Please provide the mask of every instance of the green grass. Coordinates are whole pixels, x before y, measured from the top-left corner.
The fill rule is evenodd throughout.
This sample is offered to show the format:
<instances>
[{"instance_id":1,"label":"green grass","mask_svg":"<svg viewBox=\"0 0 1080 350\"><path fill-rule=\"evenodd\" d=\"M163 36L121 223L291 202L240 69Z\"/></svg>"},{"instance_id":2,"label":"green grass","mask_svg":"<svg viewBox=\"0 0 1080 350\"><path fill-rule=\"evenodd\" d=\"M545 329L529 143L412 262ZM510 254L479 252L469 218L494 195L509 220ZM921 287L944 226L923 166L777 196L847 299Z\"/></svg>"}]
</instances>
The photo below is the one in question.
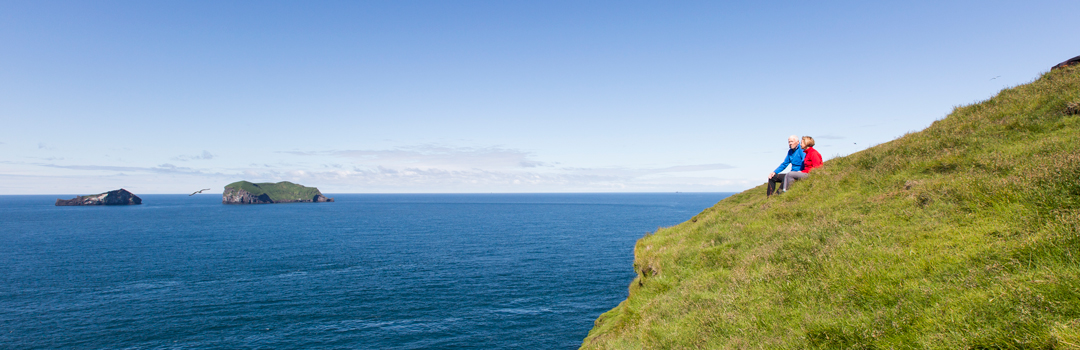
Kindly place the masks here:
<instances>
[{"instance_id":1,"label":"green grass","mask_svg":"<svg viewBox=\"0 0 1080 350\"><path fill-rule=\"evenodd\" d=\"M257 197L263 194L267 194L270 198L276 202L305 199L312 199L315 195L322 194L317 188L304 186L285 181L274 183L254 183L246 181L238 181L225 186L225 190L232 188L241 189L248 192Z\"/></svg>"},{"instance_id":2,"label":"green grass","mask_svg":"<svg viewBox=\"0 0 1080 350\"><path fill-rule=\"evenodd\" d=\"M659 349L770 348L793 349L1080 349L1080 117L1068 111L1067 104L1080 102L1080 66L1048 72L1034 82L1005 90L987 101L958 108L928 128L848 156L830 160L783 195L765 198L763 185L730 197L685 222L650 234L636 243L634 267L639 276L631 283L629 299L598 318L581 348L588 349Z\"/></svg>"}]
</instances>

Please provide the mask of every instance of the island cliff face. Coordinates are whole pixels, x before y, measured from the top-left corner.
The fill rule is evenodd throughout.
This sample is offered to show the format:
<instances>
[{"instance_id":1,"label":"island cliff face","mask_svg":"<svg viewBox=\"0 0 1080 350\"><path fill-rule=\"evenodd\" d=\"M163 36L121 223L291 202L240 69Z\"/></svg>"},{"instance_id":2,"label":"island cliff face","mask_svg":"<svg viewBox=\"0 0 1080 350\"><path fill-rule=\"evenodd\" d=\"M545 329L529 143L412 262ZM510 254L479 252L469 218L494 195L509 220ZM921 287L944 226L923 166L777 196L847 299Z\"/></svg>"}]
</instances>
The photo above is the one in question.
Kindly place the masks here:
<instances>
[{"instance_id":1,"label":"island cliff face","mask_svg":"<svg viewBox=\"0 0 1080 350\"><path fill-rule=\"evenodd\" d=\"M234 188L226 188L223 194L223 198L222 202L225 204L264 204L275 203L266 193L256 196L242 189Z\"/></svg>"},{"instance_id":2,"label":"island cliff face","mask_svg":"<svg viewBox=\"0 0 1080 350\"><path fill-rule=\"evenodd\" d=\"M239 181L226 186L222 198L222 204L261 204L307 202L333 202L334 198L326 198L316 187L307 187L289 182L267 183L253 183L246 181Z\"/></svg>"},{"instance_id":3,"label":"island cliff face","mask_svg":"<svg viewBox=\"0 0 1080 350\"><path fill-rule=\"evenodd\" d=\"M119 189L95 195L81 196L67 200L57 199L55 206L81 206L104 205L136 205L141 204L141 198L124 189Z\"/></svg>"}]
</instances>

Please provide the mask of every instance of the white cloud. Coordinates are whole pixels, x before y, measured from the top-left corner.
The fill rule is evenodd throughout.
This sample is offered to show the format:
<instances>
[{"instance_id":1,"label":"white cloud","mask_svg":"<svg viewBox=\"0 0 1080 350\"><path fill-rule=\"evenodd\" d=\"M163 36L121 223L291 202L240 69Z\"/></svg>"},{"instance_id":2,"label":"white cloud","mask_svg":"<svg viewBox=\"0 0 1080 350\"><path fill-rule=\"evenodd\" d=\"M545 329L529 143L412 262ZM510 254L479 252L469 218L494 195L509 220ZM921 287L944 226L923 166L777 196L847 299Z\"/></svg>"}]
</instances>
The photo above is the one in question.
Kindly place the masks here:
<instances>
[{"instance_id":1,"label":"white cloud","mask_svg":"<svg viewBox=\"0 0 1080 350\"><path fill-rule=\"evenodd\" d=\"M661 166L645 168L620 167L578 168L561 166L558 162L537 161L531 152L498 147L452 147L425 145L387 150L336 150L309 152L278 152L278 159L256 156L238 166L199 166L179 166L175 163L164 163L153 166L131 166L123 162L102 165L68 164L61 162L0 162L16 166L0 170L0 175L39 174L57 179L82 176L100 183L126 183L157 184L155 192L172 191L174 187L183 192L190 186L203 187L243 180L258 182L290 181L318 187L325 192L587 192L622 191L726 191L746 187L743 180L722 179L723 171L735 167L720 163ZM203 155L179 157L181 161L214 157L205 150ZM292 160L280 158L283 154L300 156ZM62 172L36 170L42 168L67 170Z\"/></svg>"},{"instance_id":2,"label":"white cloud","mask_svg":"<svg viewBox=\"0 0 1080 350\"><path fill-rule=\"evenodd\" d=\"M377 167L373 169L354 168L345 170L311 171L252 169L245 171L245 175L264 181L289 180L298 182L332 184L336 187L345 187L405 191L429 191L450 192L471 191L477 192L518 190L523 191L551 190L563 186L570 186L574 188L608 188L623 178L614 176L590 174L562 173L543 173L524 171L498 171L477 169L465 170L455 170L428 168L399 168Z\"/></svg>"},{"instance_id":3,"label":"white cloud","mask_svg":"<svg viewBox=\"0 0 1080 350\"><path fill-rule=\"evenodd\" d=\"M270 182L285 180L302 183L319 184L344 191L420 192L523 192L564 191L617 191L628 190L645 191L677 189L692 190L723 190L728 187L745 186L742 180L727 180L709 176L687 177L673 177L666 174L728 169L733 167L723 164L704 164L647 169L607 168L590 169L580 168L455 169L404 167L397 168L380 166L370 168L357 166L350 168L332 168L324 167L318 170L301 170L254 168L242 170L242 176L249 181Z\"/></svg>"},{"instance_id":4,"label":"white cloud","mask_svg":"<svg viewBox=\"0 0 1080 350\"><path fill-rule=\"evenodd\" d=\"M158 173L181 174L189 174L210 175L214 173L187 167L178 167L172 164L165 163L154 167L140 167L118 166L92 165L63 165L44 163L26 163L29 164L44 167L75 170L96 171L129 172L140 173Z\"/></svg>"},{"instance_id":5,"label":"white cloud","mask_svg":"<svg viewBox=\"0 0 1080 350\"><path fill-rule=\"evenodd\" d=\"M355 165L373 167L436 169L461 170L466 169L499 169L532 168L546 166L544 162L532 159L533 153L519 150L496 147L454 147L435 145L421 145L385 150L338 150L311 152L292 151L283 153L305 156L329 156L347 159Z\"/></svg>"},{"instance_id":6,"label":"white cloud","mask_svg":"<svg viewBox=\"0 0 1080 350\"><path fill-rule=\"evenodd\" d=\"M653 169L652 172L659 173L686 172L690 172L711 170L715 170L734 169L735 167L730 165L719 163L714 164L689 165L681 166L675 166L664 168L657 169Z\"/></svg>"},{"instance_id":7,"label":"white cloud","mask_svg":"<svg viewBox=\"0 0 1080 350\"><path fill-rule=\"evenodd\" d=\"M213 159L214 155L209 152L205 150L201 154L197 155L184 155L173 157L173 160L183 161L196 160L206 160Z\"/></svg>"}]
</instances>

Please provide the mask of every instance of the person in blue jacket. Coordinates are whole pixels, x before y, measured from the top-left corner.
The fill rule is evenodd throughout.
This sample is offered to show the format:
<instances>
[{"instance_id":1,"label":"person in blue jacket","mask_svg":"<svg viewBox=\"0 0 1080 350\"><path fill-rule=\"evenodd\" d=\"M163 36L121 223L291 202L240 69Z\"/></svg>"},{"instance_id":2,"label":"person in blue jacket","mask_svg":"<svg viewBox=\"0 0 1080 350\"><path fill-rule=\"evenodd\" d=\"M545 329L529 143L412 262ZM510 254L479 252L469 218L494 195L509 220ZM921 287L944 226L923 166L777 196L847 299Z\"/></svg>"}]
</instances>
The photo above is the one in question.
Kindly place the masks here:
<instances>
[{"instance_id":1,"label":"person in blue jacket","mask_svg":"<svg viewBox=\"0 0 1080 350\"><path fill-rule=\"evenodd\" d=\"M767 196L771 196L774 192L779 193L782 191L777 190L777 185L783 182L786 175L781 173L790 165L791 167L791 172L796 172L801 171L805 156L800 144L798 136L792 134L788 139L788 143L789 149L784 160L777 169L769 174L769 180L767 190Z\"/></svg>"}]
</instances>

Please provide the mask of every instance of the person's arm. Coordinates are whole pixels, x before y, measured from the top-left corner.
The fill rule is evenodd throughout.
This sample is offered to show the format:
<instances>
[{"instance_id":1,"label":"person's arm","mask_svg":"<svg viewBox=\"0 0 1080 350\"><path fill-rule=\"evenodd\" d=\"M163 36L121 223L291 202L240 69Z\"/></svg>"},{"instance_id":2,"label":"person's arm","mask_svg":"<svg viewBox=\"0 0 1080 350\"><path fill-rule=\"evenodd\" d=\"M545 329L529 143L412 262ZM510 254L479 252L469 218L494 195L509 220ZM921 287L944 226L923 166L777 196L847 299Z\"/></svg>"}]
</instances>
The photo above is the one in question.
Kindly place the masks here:
<instances>
[{"instance_id":1,"label":"person's arm","mask_svg":"<svg viewBox=\"0 0 1080 350\"><path fill-rule=\"evenodd\" d=\"M791 151L789 151L789 153L785 156L784 160L780 166L773 172L773 175L780 173L788 167L788 166L791 162Z\"/></svg>"}]
</instances>

